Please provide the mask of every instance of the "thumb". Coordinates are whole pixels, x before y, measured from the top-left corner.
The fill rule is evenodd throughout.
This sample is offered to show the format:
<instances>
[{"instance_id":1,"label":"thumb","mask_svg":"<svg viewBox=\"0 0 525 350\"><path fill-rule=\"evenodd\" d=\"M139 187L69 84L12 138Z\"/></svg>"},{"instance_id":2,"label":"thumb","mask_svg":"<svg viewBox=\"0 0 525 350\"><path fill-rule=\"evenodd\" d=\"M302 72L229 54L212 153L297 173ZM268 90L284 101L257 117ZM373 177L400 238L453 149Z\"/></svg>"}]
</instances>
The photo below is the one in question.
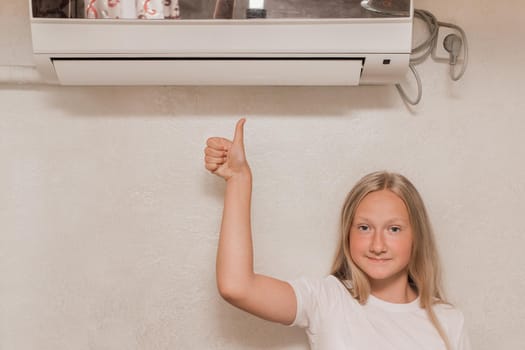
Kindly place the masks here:
<instances>
[{"instance_id":1,"label":"thumb","mask_svg":"<svg viewBox=\"0 0 525 350\"><path fill-rule=\"evenodd\" d=\"M247 119L243 118L237 122L234 135L233 144L244 147L244 130L243 128L246 121L246 120Z\"/></svg>"}]
</instances>

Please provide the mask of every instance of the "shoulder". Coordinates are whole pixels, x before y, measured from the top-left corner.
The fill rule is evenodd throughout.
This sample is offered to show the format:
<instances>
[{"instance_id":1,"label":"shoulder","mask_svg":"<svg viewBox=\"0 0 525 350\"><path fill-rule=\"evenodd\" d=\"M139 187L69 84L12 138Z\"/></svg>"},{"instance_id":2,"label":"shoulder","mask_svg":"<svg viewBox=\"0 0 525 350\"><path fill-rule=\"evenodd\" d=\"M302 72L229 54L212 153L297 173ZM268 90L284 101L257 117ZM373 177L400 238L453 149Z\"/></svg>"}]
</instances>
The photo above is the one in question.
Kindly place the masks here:
<instances>
[{"instance_id":1,"label":"shoulder","mask_svg":"<svg viewBox=\"0 0 525 350\"><path fill-rule=\"evenodd\" d=\"M351 295L349 291L341 281L332 275L329 275L321 278L301 278L290 282L291 285L295 293L298 304L303 307L312 308L325 309L327 308L332 309L343 304L350 304L356 307L358 303Z\"/></svg>"},{"instance_id":2,"label":"shoulder","mask_svg":"<svg viewBox=\"0 0 525 350\"><path fill-rule=\"evenodd\" d=\"M455 350L470 350L471 346L466 325L465 324L465 319L462 311L449 304L435 304L433 308L440 322L450 339Z\"/></svg>"},{"instance_id":3,"label":"shoulder","mask_svg":"<svg viewBox=\"0 0 525 350\"><path fill-rule=\"evenodd\" d=\"M295 320L292 325L303 327L308 327L311 331L315 332L326 316L340 311L342 307L346 307L354 308L357 303L351 296L349 292L346 288L336 277L330 275L322 278L300 278L289 282L293 289L296 297L297 307ZM349 304L351 306L344 306Z\"/></svg>"},{"instance_id":4,"label":"shoulder","mask_svg":"<svg viewBox=\"0 0 525 350\"><path fill-rule=\"evenodd\" d=\"M289 282L295 290L314 295L318 296L319 298L331 296L332 297L336 295L343 294L347 296L349 292L342 282L332 275L330 275L320 278L308 278L304 277Z\"/></svg>"},{"instance_id":5,"label":"shoulder","mask_svg":"<svg viewBox=\"0 0 525 350\"><path fill-rule=\"evenodd\" d=\"M462 323L464 320L463 312L452 305L447 303L435 303L433 308L438 318L442 319L448 322L457 323Z\"/></svg>"},{"instance_id":6,"label":"shoulder","mask_svg":"<svg viewBox=\"0 0 525 350\"><path fill-rule=\"evenodd\" d=\"M442 303L436 303L433 307L435 313L440 322L447 332L452 338L456 338L461 336L464 331L465 325L464 327L465 320L462 311L450 304Z\"/></svg>"}]
</instances>

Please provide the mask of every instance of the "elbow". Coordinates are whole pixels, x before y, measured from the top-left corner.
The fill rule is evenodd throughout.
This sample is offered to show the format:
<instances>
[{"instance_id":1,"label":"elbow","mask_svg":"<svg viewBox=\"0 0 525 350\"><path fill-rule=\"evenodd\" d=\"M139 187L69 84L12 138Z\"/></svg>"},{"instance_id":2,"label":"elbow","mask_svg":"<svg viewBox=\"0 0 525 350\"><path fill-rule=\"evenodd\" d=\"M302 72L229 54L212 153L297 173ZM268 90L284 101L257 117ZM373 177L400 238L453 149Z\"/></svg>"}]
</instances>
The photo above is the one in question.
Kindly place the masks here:
<instances>
[{"instance_id":1,"label":"elbow","mask_svg":"<svg viewBox=\"0 0 525 350\"><path fill-rule=\"evenodd\" d=\"M235 305L236 305L246 297L247 291L246 293L247 288L240 283L229 282L217 280L217 285L218 291L221 297L229 303Z\"/></svg>"}]
</instances>

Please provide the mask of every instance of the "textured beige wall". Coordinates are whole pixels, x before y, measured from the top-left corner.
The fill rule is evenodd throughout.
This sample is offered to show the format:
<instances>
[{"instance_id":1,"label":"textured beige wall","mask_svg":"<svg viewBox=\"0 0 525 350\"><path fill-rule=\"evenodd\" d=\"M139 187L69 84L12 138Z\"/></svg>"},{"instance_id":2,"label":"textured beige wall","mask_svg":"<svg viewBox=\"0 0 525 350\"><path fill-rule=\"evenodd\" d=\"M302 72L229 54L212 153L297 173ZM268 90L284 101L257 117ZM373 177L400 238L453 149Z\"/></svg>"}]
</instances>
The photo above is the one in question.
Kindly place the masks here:
<instances>
[{"instance_id":1,"label":"textured beige wall","mask_svg":"<svg viewBox=\"0 0 525 350\"><path fill-rule=\"evenodd\" d=\"M470 36L471 60L466 76L458 83L449 82L446 67L430 61L419 67L424 85L423 102L411 111L404 106L393 87L323 88L74 88L4 85L0 89L0 350L135 349L307 349L302 331L270 324L233 309L217 296L214 278L214 262L224 183L205 172L202 163L204 139L213 135L232 135L235 119L245 115L247 152L254 172L254 233L256 270L282 278L294 278L302 275L321 276L327 272L335 244L338 212L346 192L359 177L375 169L400 171L413 179L425 198L438 235L450 299L464 310L475 349L521 349L525 343L523 328L525 321L524 217L525 209L525 99L523 93L525 49L521 42L525 32L525 4L521 1L442 1L417 1L416 6L432 10L441 19L461 24ZM31 64L27 3L0 1L0 65Z\"/></svg>"}]
</instances>

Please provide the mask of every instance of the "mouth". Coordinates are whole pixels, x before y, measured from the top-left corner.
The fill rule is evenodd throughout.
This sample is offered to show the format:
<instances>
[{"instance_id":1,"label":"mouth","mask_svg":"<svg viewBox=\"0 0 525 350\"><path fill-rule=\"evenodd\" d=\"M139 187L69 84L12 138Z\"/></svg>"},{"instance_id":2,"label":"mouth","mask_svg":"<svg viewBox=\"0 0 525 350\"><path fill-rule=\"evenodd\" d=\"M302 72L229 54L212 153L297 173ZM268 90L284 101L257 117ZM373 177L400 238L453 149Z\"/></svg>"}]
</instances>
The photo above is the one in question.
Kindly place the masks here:
<instances>
[{"instance_id":1,"label":"mouth","mask_svg":"<svg viewBox=\"0 0 525 350\"><path fill-rule=\"evenodd\" d=\"M367 256L365 257L370 261L374 263L384 263L391 260L391 258L378 258Z\"/></svg>"}]
</instances>

